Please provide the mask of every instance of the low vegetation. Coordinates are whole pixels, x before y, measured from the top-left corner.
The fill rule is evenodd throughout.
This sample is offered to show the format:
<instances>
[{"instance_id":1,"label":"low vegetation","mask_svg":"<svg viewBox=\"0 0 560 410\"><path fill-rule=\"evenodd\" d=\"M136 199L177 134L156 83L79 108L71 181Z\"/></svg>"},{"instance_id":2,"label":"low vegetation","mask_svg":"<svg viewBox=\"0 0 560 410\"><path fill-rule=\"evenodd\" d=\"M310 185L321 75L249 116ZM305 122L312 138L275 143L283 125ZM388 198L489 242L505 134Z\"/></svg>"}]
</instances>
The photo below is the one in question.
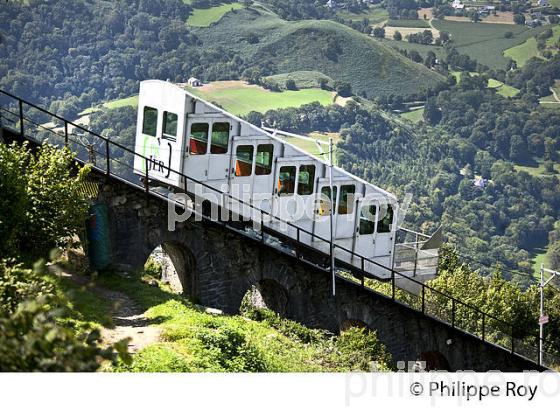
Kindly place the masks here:
<instances>
[{"instance_id":1,"label":"low vegetation","mask_svg":"<svg viewBox=\"0 0 560 410\"><path fill-rule=\"evenodd\" d=\"M187 20L187 25L194 27L207 27L214 23L218 21L227 13L231 11L237 10L243 7L241 3L235 3L223 4L208 8L195 8L192 13Z\"/></svg>"}]
</instances>

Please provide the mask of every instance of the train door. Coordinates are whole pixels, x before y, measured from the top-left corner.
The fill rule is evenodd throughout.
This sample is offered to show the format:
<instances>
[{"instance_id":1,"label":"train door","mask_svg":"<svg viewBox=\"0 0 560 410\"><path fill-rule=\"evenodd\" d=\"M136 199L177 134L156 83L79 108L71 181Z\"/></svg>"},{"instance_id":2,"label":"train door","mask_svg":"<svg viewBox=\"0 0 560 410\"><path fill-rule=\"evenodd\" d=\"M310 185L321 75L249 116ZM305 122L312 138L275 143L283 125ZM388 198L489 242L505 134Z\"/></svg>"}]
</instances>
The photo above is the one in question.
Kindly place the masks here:
<instances>
[{"instance_id":1,"label":"train door","mask_svg":"<svg viewBox=\"0 0 560 410\"><path fill-rule=\"evenodd\" d=\"M295 198L296 189L297 165L294 161L282 159L284 160L278 162L275 177L275 181L273 212L276 217L283 221L292 221L296 214L297 210L297 201Z\"/></svg>"},{"instance_id":2,"label":"train door","mask_svg":"<svg viewBox=\"0 0 560 410\"><path fill-rule=\"evenodd\" d=\"M274 180L275 176L273 170L274 159L282 146L279 142L267 139L257 140L256 146L255 165L255 169L253 181L253 205L258 208L262 209L269 214L272 210L272 199Z\"/></svg>"},{"instance_id":3,"label":"train door","mask_svg":"<svg viewBox=\"0 0 560 410\"><path fill-rule=\"evenodd\" d=\"M212 121L211 117L199 116L188 116L187 118L186 141L187 139L184 155L183 173L197 181L203 182L207 180L208 176L209 156L209 147L210 129Z\"/></svg>"},{"instance_id":4,"label":"train door","mask_svg":"<svg viewBox=\"0 0 560 410\"><path fill-rule=\"evenodd\" d=\"M356 237L354 247L355 253L368 258L387 258L387 260L379 260L378 262L387 266L391 255L394 233L393 225L394 213L394 207L390 204L382 203L376 200L364 200L359 202L358 207L358 219L356 223Z\"/></svg>"},{"instance_id":5,"label":"train door","mask_svg":"<svg viewBox=\"0 0 560 410\"><path fill-rule=\"evenodd\" d=\"M316 202L315 212L316 214L314 224L314 242L323 249L329 243L331 234L330 229L330 220L331 198L335 198L332 202L334 207L333 218L333 230L336 231L337 216L336 212L338 195L338 187L333 183L333 195L331 195L329 183L323 179L318 185L318 192L320 196Z\"/></svg>"},{"instance_id":6,"label":"train door","mask_svg":"<svg viewBox=\"0 0 560 410\"><path fill-rule=\"evenodd\" d=\"M233 125L231 119L225 118L215 118L210 127L210 145L208 163L208 180L212 181L217 180L227 180L229 175L230 157L229 153L230 145L230 140L233 130Z\"/></svg>"},{"instance_id":7,"label":"train door","mask_svg":"<svg viewBox=\"0 0 560 410\"><path fill-rule=\"evenodd\" d=\"M255 166L254 167L255 157L255 140L247 138L235 138L232 145L231 166L231 171L229 191L230 195L233 199L230 199L230 209L235 213L239 213L246 216L250 216L250 205L252 201L253 182ZM248 205L241 204L237 199Z\"/></svg>"}]
</instances>

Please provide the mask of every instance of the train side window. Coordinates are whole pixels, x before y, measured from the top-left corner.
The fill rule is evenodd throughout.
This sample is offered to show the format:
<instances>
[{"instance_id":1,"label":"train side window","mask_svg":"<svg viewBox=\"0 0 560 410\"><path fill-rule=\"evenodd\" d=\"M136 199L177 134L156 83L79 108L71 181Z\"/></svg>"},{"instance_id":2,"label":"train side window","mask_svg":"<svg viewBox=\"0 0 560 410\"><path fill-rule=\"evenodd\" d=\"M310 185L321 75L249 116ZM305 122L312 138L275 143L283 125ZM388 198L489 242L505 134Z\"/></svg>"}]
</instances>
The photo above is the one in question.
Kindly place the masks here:
<instances>
[{"instance_id":1,"label":"train side window","mask_svg":"<svg viewBox=\"0 0 560 410\"><path fill-rule=\"evenodd\" d=\"M269 175L272 171L273 156L274 148L274 144L261 144L257 146L256 160L255 175Z\"/></svg>"},{"instance_id":2,"label":"train side window","mask_svg":"<svg viewBox=\"0 0 560 410\"><path fill-rule=\"evenodd\" d=\"M176 140L177 132L177 125L178 119L178 115L170 112L164 111L163 124L163 138L168 139L174 141Z\"/></svg>"},{"instance_id":3,"label":"train side window","mask_svg":"<svg viewBox=\"0 0 560 410\"><path fill-rule=\"evenodd\" d=\"M363 204L360 211L359 230L359 235L364 235L373 234L375 231L375 224L376 220L377 208L375 205L367 205Z\"/></svg>"},{"instance_id":4,"label":"train side window","mask_svg":"<svg viewBox=\"0 0 560 410\"><path fill-rule=\"evenodd\" d=\"M319 202L319 206L317 210L317 213L322 216L325 215L330 215L331 208L331 202L330 187L326 186L321 189L321 196ZM337 193L338 188L334 185L333 190L335 202L336 204Z\"/></svg>"},{"instance_id":5,"label":"train side window","mask_svg":"<svg viewBox=\"0 0 560 410\"><path fill-rule=\"evenodd\" d=\"M151 107L145 106L143 112L143 121L142 132L143 134L155 137L157 132L157 128L158 110Z\"/></svg>"},{"instance_id":6,"label":"train side window","mask_svg":"<svg viewBox=\"0 0 560 410\"><path fill-rule=\"evenodd\" d=\"M208 123L193 123L191 126L189 142L190 151L191 155L205 155L207 152L208 141L209 125Z\"/></svg>"},{"instance_id":7,"label":"train side window","mask_svg":"<svg viewBox=\"0 0 560 410\"><path fill-rule=\"evenodd\" d=\"M342 185L340 191L340 196L338 206L338 214L349 214L353 213L354 200L355 196L355 185Z\"/></svg>"},{"instance_id":8,"label":"train side window","mask_svg":"<svg viewBox=\"0 0 560 410\"><path fill-rule=\"evenodd\" d=\"M391 232L391 225L393 221L393 217L394 213L393 207L389 204L387 206L387 211L385 217L378 223L377 232L380 233L387 233Z\"/></svg>"},{"instance_id":9,"label":"train side window","mask_svg":"<svg viewBox=\"0 0 560 410\"><path fill-rule=\"evenodd\" d=\"M292 195L295 189L296 171L296 166L284 166L280 168L278 182L278 196L285 196Z\"/></svg>"},{"instance_id":10,"label":"train side window","mask_svg":"<svg viewBox=\"0 0 560 410\"><path fill-rule=\"evenodd\" d=\"M241 145L237 147L236 158L235 176L250 176L252 173L253 156L254 148L252 145Z\"/></svg>"},{"instance_id":11,"label":"train side window","mask_svg":"<svg viewBox=\"0 0 560 410\"><path fill-rule=\"evenodd\" d=\"M299 195L310 195L314 192L315 172L315 165L301 165L299 168L298 182L298 186L297 191Z\"/></svg>"},{"instance_id":12,"label":"train side window","mask_svg":"<svg viewBox=\"0 0 560 410\"><path fill-rule=\"evenodd\" d=\"M225 154L228 152L228 148L230 133L230 123L226 122L217 122L212 124L211 148L210 150L212 154Z\"/></svg>"}]
</instances>

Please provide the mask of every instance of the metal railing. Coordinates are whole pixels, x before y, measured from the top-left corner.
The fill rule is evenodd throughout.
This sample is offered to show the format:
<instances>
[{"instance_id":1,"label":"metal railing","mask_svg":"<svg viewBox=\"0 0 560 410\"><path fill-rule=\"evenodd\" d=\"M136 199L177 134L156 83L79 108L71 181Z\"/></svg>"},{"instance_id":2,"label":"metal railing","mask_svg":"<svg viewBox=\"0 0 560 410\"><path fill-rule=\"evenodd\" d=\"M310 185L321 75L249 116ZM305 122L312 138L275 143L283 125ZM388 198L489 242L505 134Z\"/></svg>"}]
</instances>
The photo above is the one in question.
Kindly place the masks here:
<instances>
[{"instance_id":1,"label":"metal railing","mask_svg":"<svg viewBox=\"0 0 560 410\"><path fill-rule=\"evenodd\" d=\"M396 302L480 339L484 342L498 346L543 366L556 367L560 366L560 357L547 341L545 345L547 363L540 363L538 357L538 332L521 335L516 332L515 324L506 322L402 273L391 267L384 266L373 259L361 256L337 244L331 244L336 254L347 254L350 261L359 260L358 265L335 257L337 272L349 271L354 279L350 281L366 288L365 279L387 282L368 272L368 267L374 266L388 272L390 283L389 291L369 289L379 294L387 296ZM131 149L63 118L5 91L0 90L0 97L3 95L16 102L11 107L18 107L14 112L0 103L0 126L10 128L24 138L39 143L43 142L26 134L26 124L34 126L34 133L46 131L59 138L63 138L62 145L76 151L76 161L87 164L92 150L96 155L96 164L92 166L94 170L121 181L137 189L142 189L147 195L151 195L185 209L188 204L178 201L172 201L165 193L170 191L163 188L150 186L149 169L150 159L135 152ZM317 268L327 270L318 260L329 260L330 254L299 241L305 235L330 245L330 241L224 192L163 165L164 169L181 177L183 182L183 192L188 193L188 181L216 192L237 203L239 207L251 209L252 220L247 221L258 227L257 231L248 232L234 223L209 218L201 208L193 211L205 219L283 252ZM129 162L111 157L112 149L121 150L125 155L130 153L132 162L136 156L144 161L144 174L142 184ZM24 107L60 121L59 133L40 124L25 114ZM417 295L409 294L398 289L397 281L404 281L420 289ZM70 131L70 127L93 137L98 144L86 144ZM275 230L271 222L280 223L290 228L295 234L291 235ZM428 237L419 233L413 248L419 249L419 244ZM274 245L278 243L294 245L295 249L287 250ZM535 358L532 357L530 346L534 346L537 351ZM314 257L308 258L303 251L311 251ZM349 280L342 274L337 274L337 278ZM11 127L7 124L3 124L3 119L13 123ZM117 171L123 167L131 173ZM11 116L11 120L5 116Z\"/></svg>"}]
</instances>

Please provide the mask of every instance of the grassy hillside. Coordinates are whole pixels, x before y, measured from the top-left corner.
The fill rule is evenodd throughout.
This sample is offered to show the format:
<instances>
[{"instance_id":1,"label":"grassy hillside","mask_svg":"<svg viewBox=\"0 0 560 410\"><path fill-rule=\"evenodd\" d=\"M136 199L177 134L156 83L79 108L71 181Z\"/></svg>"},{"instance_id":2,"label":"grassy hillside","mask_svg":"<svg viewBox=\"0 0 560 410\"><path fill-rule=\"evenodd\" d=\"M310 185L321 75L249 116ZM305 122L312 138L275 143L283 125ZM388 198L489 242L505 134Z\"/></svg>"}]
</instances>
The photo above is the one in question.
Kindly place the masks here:
<instances>
[{"instance_id":1,"label":"grassy hillside","mask_svg":"<svg viewBox=\"0 0 560 410\"><path fill-rule=\"evenodd\" d=\"M376 6L371 6L367 9L359 13L355 13L349 12L345 10L341 10L337 12L337 16L346 20L357 21L361 21L367 18L371 24L379 23L388 19L388 12L383 8Z\"/></svg>"},{"instance_id":2,"label":"grassy hillside","mask_svg":"<svg viewBox=\"0 0 560 410\"><path fill-rule=\"evenodd\" d=\"M276 84L280 87L284 88L287 80L291 79L295 81L297 88L317 88L319 84L319 80L326 80L329 85L333 86L335 80L317 71L297 71L295 72L287 73L270 76L265 78L268 82Z\"/></svg>"},{"instance_id":3,"label":"grassy hillside","mask_svg":"<svg viewBox=\"0 0 560 410\"><path fill-rule=\"evenodd\" d=\"M244 115L252 111L264 112L273 109L296 107L316 101L324 105L328 105L334 103L334 93L329 91L314 88L291 91L273 92L255 85L250 85L240 81L219 81L200 87L193 88L189 87L188 90L204 99L215 103L231 113L238 115Z\"/></svg>"},{"instance_id":4,"label":"grassy hillside","mask_svg":"<svg viewBox=\"0 0 560 410\"><path fill-rule=\"evenodd\" d=\"M80 117L82 115L90 114L94 112L99 111L101 107L109 109L114 109L126 106L130 106L136 108L138 104L138 95L134 95L126 98L108 101L100 106L94 107L89 108L79 113Z\"/></svg>"},{"instance_id":5,"label":"grassy hillside","mask_svg":"<svg viewBox=\"0 0 560 410\"><path fill-rule=\"evenodd\" d=\"M505 70L508 60L503 56L503 52L507 49L525 42L529 38L542 31L546 27L538 27L534 29L530 29L524 26L500 24L488 24L439 20L434 20L433 24L438 30L450 32L454 45L460 53L466 54L475 59L480 63L496 69L500 68ZM505 38L505 32L513 32L513 38Z\"/></svg>"},{"instance_id":6,"label":"grassy hillside","mask_svg":"<svg viewBox=\"0 0 560 410\"><path fill-rule=\"evenodd\" d=\"M542 55L537 46L537 42L535 36L527 39L524 43L508 49L503 52L505 56L513 59L517 63L518 67L522 67L529 59L534 57L543 58ZM554 53L557 51L555 45L558 40L558 36L560 35L560 26L552 26L553 36L546 40L547 49Z\"/></svg>"},{"instance_id":7,"label":"grassy hillside","mask_svg":"<svg viewBox=\"0 0 560 410\"><path fill-rule=\"evenodd\" d=\"M318 71L335 80L349 82L355 94L366 92L369 96L384 94L393 94L404 95L418 92L443 80L441 76L430 70L403 57L391 48L343 25L330 21L285 21L272 14L261 10L249 9L227 14L216 24L207 29L198 29L197 34L204 44L219 44L232 50L248 61L260 66L267 65L277 74L298 71ZM248 40L249 35L257 35L259 42L251 45Z\"/></svg>"},{"instance_id":8,"label":"grassy hillside","mask_svg":"<svg viewBox=\"0 0 560 410\"><path fill-rule=\"evenodd\" d=\"M147 346L133 356L133 362L128 365L122 364L111 370L118 371L149 372L306 372L368 370L371 360L379 360L382 368L389 358L373 333L365 332L361 329L352 329L339 336L331 337L325 331L309 329L295 322L283 319L270 311L242 305L243 315L230 316L206 312L204 308L169 292L165 285L151 286L146 283L155 281L148 276L125 278L112 274L108 274L98 278L97 287L124 294L140 307L149 323L161 329L160 341Z\"/></svg>"}]
</instances>

